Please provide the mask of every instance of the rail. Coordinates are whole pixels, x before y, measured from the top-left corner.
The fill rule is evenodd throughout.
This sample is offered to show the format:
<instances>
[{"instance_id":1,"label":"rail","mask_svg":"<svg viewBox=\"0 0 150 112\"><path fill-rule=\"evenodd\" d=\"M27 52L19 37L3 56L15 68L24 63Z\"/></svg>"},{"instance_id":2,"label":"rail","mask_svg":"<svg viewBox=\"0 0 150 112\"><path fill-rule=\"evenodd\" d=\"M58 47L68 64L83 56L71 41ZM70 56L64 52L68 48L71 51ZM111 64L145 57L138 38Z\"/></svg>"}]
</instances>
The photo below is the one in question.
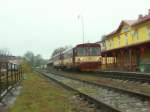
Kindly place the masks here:
<instances>
[{"instance_id":1,"label":"rail","mask_svg":"<svg viewBox=\"0 0 150 112\"><path fill-rule=\"evenodd\" d=\"M113 107L111 107L111 106L99 101L88 95L79 91L78 90L67 85L51 77L47 75L46 74L46 73L39 71L36 70L36 72L38 72L45 76L46 77L61 85L62 86L67 89L75 92L78 94L79 94L79 96L86 100L90 103L95 105L97 109L103 110L105 112L121 112L121 111Z\"/></svg>"},{"instance_id":2,"label":"rail","mask_svg":"<svg viewBox=\"0 0 150 112\"><path fill-rule=\"evenodd\" d=\"M128 80L137 82L146 83L150 83L150 73L146 73L134 72L129 72L115 71L102 71L100 72L96 72L95 75L98 76L104 77L107 78L111 78L124 80Z\"/></svg>"}]
</instances>

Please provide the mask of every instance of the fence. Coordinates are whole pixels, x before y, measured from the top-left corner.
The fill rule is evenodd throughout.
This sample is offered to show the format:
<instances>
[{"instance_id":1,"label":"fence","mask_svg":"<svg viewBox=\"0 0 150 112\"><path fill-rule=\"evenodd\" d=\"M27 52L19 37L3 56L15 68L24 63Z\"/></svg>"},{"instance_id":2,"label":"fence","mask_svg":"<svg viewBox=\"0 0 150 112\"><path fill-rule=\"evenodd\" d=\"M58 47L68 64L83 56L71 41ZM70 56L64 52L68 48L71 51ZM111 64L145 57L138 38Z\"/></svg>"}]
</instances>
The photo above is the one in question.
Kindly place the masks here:
<instances>
[{"instance_id":1,"label":"fence","mask_svg":"<svg viewBox=\"0 0 150 112\"><path fill-rule=\"evenodd\" d=\"M13 89L18 83L19 82L20 82L22 78L22 70L21 65L16 64L8 62L0 62L0 103L4 97L5 96L7 96L5 95L11 91L11 89Z\"/></svg>"}]
</instances>

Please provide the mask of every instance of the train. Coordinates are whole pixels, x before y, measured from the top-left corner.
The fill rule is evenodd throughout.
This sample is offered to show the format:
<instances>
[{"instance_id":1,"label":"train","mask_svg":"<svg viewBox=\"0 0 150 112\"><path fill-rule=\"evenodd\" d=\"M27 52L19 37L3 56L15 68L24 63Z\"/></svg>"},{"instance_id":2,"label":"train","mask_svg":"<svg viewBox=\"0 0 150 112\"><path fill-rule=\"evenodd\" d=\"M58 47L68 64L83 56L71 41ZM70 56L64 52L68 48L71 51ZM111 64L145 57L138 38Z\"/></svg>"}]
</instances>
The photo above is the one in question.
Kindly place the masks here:
<instances>
[{"instance_id":1,"label":"train","mask_svg":"<svg viewBox=\"0 0 150 112\"><path fill-rule=\"evenodd\" d=\"M100 44L94 43L85 43L83 44L79 44L72 48L68 49L63 52L61 52L53 56L52 57L50 60L52 62L50 62L53 67L57 69L66 69L71 70L88 71L94 71L98 70L101 66L102 61L101 52Z\"/></svg>"}]
</instances>

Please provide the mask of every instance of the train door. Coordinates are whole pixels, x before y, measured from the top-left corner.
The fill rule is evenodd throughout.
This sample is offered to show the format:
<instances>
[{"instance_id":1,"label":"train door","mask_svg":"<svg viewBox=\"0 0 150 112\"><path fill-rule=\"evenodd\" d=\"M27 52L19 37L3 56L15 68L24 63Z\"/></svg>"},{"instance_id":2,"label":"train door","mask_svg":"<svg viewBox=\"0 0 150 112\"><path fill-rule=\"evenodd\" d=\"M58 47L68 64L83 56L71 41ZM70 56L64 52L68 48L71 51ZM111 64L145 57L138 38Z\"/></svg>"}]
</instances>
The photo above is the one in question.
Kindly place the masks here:
<instances>
[{"instance_id":1,"label":"train door","mask_svg":"<svg viewBox=\"0 0 150 112\"><path fill-rule=\"evenodd\" d=\"M75 67L75 58L77 54L77 49L75 48L73 48L73 55L72 55L73 67Z\"/></svg>"}]
</instances>

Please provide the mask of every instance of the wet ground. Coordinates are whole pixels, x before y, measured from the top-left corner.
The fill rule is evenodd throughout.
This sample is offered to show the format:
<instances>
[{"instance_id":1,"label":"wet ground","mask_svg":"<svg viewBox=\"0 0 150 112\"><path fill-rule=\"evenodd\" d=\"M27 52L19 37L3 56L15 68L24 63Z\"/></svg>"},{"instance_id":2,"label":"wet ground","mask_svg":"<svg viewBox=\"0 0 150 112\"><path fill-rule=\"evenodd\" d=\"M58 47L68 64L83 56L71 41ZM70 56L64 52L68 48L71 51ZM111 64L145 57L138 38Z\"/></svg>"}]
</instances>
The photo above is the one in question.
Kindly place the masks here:
<instances>
[{"instance_id":1,"label":"wet ground","mask_svg":"<svg viewBox=\"0 0 150 112\"><path fill-rule=\"evenodd\" d=\"M7 112L7 109L12 107L16 100L18 95L20 94L22 88L23 87L19 85L17 86L15 87L17 88L13 88L10 93L7 94L1 102L0 105L0 112Z\"/></svg>"},{"instance_id":2,"label":"wet ground","mask_svg":"<svg viewBox=\"0 0 150 112\"><path fill-rule=\"evenodd\" d=\"M13 90L13 95L9 94L8 95L4 100L5 103L6 101L6 105L1 105L0 108L0 112L97 112L97 110L91 106L88 102L81 99L80 98L77 94L71 91L69 91L65 89L61 86L48 79L46 79L42 76L40 74L34 73L29 73L28 75L27 73L25 80L23 80L22 85L22 86L17 88Z\"/></svg>"}]
</instances>

